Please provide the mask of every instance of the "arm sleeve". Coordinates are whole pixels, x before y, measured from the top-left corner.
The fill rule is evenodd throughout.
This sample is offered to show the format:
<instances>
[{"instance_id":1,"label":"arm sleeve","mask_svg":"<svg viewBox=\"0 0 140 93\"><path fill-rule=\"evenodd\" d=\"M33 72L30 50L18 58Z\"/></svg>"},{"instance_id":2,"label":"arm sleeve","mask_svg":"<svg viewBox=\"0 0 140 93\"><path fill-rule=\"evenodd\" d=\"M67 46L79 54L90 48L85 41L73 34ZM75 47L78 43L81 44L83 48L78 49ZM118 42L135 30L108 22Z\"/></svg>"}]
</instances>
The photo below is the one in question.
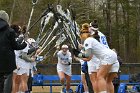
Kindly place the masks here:
<instances>
[{"instance_id":1,"label":"arm sleeve","mask_svg":"<svg viewBox=\"0 0 140 93\"><path fill-rule=\"evenodd\" d=\"M91 56L93 51L92 46L93 45L91 41L90 43L90 40L85 40L84 44L85 52L82 54L87 58Z\"/></svg>"},{"instance_id":2,"label":"arm sleeve","mask_svg":"<svg viewBox=\"0 0 140 93\"><path fill-rule=\"evenodd\" d=\"M62 51L58 51L56 56L59 58L60 58L60 52Z\"/></svg>"},{"instance_id":3,"label":"arm sleeve","mask_svg":"<svg viewBox=\"0 0 140 93\"><path fill-rule=\"evenodd\" d=\"M22 44L19 44L17 41L16 43L15 37L15 33L12 29L10 32L9 38L11 45L14 50L20 50L24 49L27 45L24 41Z\"/></svg>"}]
</instances>

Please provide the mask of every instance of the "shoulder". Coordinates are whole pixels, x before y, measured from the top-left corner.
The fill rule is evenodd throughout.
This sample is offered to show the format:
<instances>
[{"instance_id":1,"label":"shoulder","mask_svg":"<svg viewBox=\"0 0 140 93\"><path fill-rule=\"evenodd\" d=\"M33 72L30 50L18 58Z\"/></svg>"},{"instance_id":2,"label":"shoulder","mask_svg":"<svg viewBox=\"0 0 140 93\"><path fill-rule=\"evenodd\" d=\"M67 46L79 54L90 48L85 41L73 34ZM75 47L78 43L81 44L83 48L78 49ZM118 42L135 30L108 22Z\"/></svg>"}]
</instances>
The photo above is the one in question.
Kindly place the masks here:
<instances>
[{"instance_id":1,"label":"shoulder","mask_svg":"<svg viewBox=\"0 0 140 93\"><path fill-rule=\"evenodd\" d=\"M93 37L89 37L83 42L88 42L93 40Z\"/></svg>"},{"instance_id":2,"label":"shoulder","mask_svg":"<svg viewBox=\"0 0 140 93\"><path fill-rule=\"evenodd\" d=\"M66 53L69 55L71 55L71 52L69 51Z\"/></svg>"},{"instance_id":3,"label":"shoulder","mask_svg":"<svg viewBox=\"0 0 140 93\"><path fill-rule=\"evenodd\" d=\"M27 46L21 51L24 52L28 52L29 48L29 47L28 43Z\"/></svg>"},{"instance_id":4,"label":"shoulder","mask_svg":"<svg viewBox=\"0 0 140 93\"><path fill-rule=\"evenodd\" d=\"M84 42L84 46L87 42L88 44L94 42L96 40L92 37L87 38Z\"/></svg>"},{"instance_id":5,"label":"shoulder","mask_svg":"<svg viewBox=\"0 0 140 93\"><path fill-rule=\"evenodd\" d=\"M63 54L62 53L61 49L60 51L58 51L57 55Z\"/></svg>"},{"instance_id":6,"label":"shoulder","mask_svg":"<svg viewBox=\"0 0 140 93\"><path fill-rule=\"evenodd\" d=\"M13 40L14 37L15 39L15 33L13 29L9 27L7 27L6 31L5 29L6 35L8 38Z\"/></svg>"},{"instance_id":7,"label":"shoulder","mask_svg":"<svg viewBox=\"0 0 140 93\"><path fill-rule=\"evenodd\" d=\"M102 32L98 31L98 35L101 36L105 36Z\"/></svg>"}]
</instances>

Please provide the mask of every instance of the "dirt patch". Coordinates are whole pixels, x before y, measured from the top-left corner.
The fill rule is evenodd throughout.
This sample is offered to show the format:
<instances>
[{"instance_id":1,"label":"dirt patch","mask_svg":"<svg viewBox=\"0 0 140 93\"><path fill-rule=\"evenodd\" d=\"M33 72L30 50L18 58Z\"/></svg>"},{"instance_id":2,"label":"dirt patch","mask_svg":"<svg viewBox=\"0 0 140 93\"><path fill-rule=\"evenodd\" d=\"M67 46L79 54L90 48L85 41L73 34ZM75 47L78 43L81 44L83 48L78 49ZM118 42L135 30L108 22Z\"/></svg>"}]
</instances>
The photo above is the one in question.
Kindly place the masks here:
<instances>
[{"instance_id":1,"label":"dirt patch","mask_svg":"<svg viewBox=\"0 0 140 93\"><path fill-rule=\"evenodd\" d=\"M42 86L36 86L38 87L34 86L33 89L33 93L37 93L35 92L40 93L46 93L50 92L50 87L46 86L43 86L43 89ZM60 86L53 86L52 91L54 92L52 93L56 92L60 93L62 87ZM76 86L73 86L71 88L74 92L76 88Z\"/></svg>"}]
</instances>

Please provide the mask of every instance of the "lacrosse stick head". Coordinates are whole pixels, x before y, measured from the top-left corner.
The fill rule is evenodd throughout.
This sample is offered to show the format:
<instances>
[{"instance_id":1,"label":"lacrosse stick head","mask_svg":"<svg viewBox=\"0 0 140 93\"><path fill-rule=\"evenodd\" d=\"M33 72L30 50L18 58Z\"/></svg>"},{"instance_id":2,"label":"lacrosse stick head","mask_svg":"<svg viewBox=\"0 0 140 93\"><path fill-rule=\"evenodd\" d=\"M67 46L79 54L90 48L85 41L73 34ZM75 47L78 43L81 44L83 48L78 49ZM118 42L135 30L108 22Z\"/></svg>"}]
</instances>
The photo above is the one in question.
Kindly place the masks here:
<instances>
[{"instance_id":1,"label":"lacrosse stick head","mask_svg":"<svg viewBox=\"0 0 140 93\"><path fill-rule=\"evenodd\" d=\"M34 5L37 4L38 0L32 0L32 4Z\"/></svg>"},{"instance_id":2,"label":"lacrosse stick head","mask_svg":"<svg viewBox=\"0 0 140 93\"><path fill-rule=\"evenodd\" d=\"M57 10L62 10L62 6L60 5L55 6L57 7Z\"/></svg>"}]
</instances>

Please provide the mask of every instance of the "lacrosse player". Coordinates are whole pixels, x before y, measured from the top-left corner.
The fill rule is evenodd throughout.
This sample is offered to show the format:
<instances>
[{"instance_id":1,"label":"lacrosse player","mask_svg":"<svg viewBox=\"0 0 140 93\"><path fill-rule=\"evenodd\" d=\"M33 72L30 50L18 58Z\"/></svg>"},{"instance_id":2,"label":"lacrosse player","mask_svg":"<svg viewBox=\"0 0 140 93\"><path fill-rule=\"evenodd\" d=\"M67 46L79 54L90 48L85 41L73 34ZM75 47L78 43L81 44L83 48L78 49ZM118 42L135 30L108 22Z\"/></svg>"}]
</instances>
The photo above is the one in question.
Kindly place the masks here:
<instances>
[{"instance_id":1,"label":"lacrosse player","mask_svg":"<svg viewBox=\"0 0 140 93\"><path fill-rule=\"evenodd\" d=\"M60 52L59 50L57 54L58 59L57 68L58 75L60 79L60 81L62 85L61 93L64 93L65 85L64 86L65 82L65 78L66 80L66 93L69 93L70 88L71 74L71 67L72 59L71 54L68 49L68 46L66 45L62 45Z\"/></svg>"}]
</instances>

